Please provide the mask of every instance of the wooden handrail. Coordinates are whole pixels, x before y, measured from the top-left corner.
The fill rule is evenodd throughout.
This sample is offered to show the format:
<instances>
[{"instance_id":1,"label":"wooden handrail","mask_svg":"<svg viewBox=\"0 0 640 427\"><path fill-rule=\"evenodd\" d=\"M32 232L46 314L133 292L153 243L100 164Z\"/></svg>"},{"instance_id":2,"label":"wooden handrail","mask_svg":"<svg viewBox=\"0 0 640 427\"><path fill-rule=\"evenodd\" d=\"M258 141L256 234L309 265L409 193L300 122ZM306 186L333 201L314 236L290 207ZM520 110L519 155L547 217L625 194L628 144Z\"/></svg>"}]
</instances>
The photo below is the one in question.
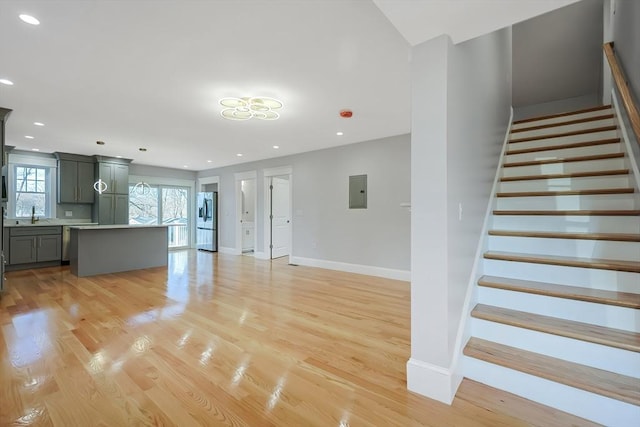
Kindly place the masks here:
<instances>
[{"instance_id":1,"label":"wooden handrail","mask_svg":"<svg viewBox=\"0 0 640 427\"><path fill-rule=\"evenodd\" d=\"M616 85L621 95L623 104L629 116L632 128L636 137L636 141L640 144L640 115L637 107L634 102L623 71L615 56L613 42L603 44L603 48L606 56Z\"/></svg>"}]
</instances>

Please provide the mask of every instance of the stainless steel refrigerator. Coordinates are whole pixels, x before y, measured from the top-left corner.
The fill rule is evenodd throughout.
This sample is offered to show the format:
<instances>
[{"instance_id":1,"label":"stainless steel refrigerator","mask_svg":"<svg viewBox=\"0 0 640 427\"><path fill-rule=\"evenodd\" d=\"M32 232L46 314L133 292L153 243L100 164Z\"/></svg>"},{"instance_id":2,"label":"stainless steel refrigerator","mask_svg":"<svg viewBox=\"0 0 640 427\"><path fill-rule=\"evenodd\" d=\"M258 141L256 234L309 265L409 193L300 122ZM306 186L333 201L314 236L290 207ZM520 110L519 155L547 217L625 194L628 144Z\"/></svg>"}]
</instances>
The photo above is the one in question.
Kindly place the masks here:
<instances>
[{"instance_id":1,"label":"stainless steel refrigerator","mask_svg":"<svg viewBox=\"0 0 640 427\"><path fill-rule=\"evenodd\" d=\"M196 246L198 250L217 252L218 239L217 232L217 192L202 192L197 194L197 208L198 212L197 221L197 233Z\"/></svg>"}]
</instances>

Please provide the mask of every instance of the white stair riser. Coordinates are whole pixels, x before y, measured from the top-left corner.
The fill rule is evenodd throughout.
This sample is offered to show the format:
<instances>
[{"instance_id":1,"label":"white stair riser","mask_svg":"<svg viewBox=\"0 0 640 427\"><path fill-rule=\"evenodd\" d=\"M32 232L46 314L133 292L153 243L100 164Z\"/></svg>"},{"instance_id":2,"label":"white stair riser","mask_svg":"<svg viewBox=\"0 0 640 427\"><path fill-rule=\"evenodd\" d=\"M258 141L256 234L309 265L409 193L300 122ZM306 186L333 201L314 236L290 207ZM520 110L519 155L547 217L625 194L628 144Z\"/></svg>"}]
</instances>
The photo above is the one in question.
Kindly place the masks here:
<instances>
[{"instance_id":1,"label":"white stair riser","mask_svg":"<svg viewBox=\"0 0 640 427\"><path fill-rule=\"evenodd\" d=\"M588 288L635 293L639 293L640 274L631 272L617 271L591 268L573 267L498 260L483 259L483 274L501 277L553 283L558 284L579 286Z\"/></svg>"},{"instance_id":2,"label":"white stair riser","mask_svg":"<svg viewBox=\"0 0 640 427\"><path fill-rule=\"evenodd\" d=\"M639 312L635 309L583 301L510 291L478 286L478 303L484 304L558 318L597 325L605 327L636 332L640 332L640 323L636 324L636 319ZM640 364L640 354L638 354L638 361Z\"/></svg>"},{"instance_id":3,"label":"white stair riser","mask_svg":"<svg viewBox=\"0 0 640 427\"><path fill-rule=\"evenodd\" d=\"M499 192L515 192L538 191L552 191L575 190L580 190L602 188L628 188L632 186L631 180L628 175L611 175L609 176L566 178L546 179L511 181L500 182L498 189Z\"/></svg>"},{"instance_id":4,"label":"white stair riser","mask_svg":"<svg viewBox=\"0 0 640 427\"><path fill-rule=\"evenodd\" d=\"M473 380L492 386L557 409L612 427L628 427L634 425L640 417L640 407L615 400L523 373L495 365L465 356L462 361L464 376Z\"/></svg>"},{"instance_id":5,"label":"white stair riser","mask_svg":"<svg viewBox=\"0 0 640 427\"><path fill-rule=\"evenodd\" d=\"M508 230L550 231L567 232L632 233L640 233L640 217L636 216L529 216L493 215L491 229Z\"/></svg>"},{"instance_id":6,"label":"white stair riser","mask_svg":"<svg viewBox=\"0 0 640 427\"><path fill-rule=\"evenodd\" d=\"M624 157L615 159L608 159L568 162L564 162L538 165L522 166L506 167L502 169L502 176L508 177L519 176L525 176L551 174L596 171L626 169Z\"/></svg>"},{"instance_id":7,"label":"white stair riser","mask_svg":"<svg viewBox=\"0 0 640 427\"><path fill-rule=\"evenodd\" d=\"M640 263L640 242L623 242L615 241L545 238L502 236L488 236L488 249L492 251L519 254L533 254L587 258L597 258L614 260L633 261Z\"/></svg>"},{"instance_id":8,"label":"white stair riser","mask_svg":"<svg viewBox=\"0 0 640 427\"><path fill-rule=\"evenodd\" d=\"M518 129L549 124L565 122L575 120L600 116L614 113L612 108L606 109L600 110L583 113L573 114L565 116L554 118L538 120L527 122L515 124L512 125L512 129Z\"/></svg>"},{"instance_id":9,"label":"white stair riser","mask_svg":"<svg viewBox=\"0 0 640 427\"><path fill-rule=\"evenodd\" d=\"M640 353L560 336L475 318L471 318L471 328L472 336L489 341L580 364L640 379Z\"/></svg>"},{"instance_id":10,"label":"white stair riser","mask_svg":"<svg viewBox=\"0 0 640 427\"><path fill-rule=\"evenodd\" d=\"M615 125L614 118L606 119L568 125L560 125L548 128L539 129L512 133L511 138L523 138L547 135L561 133L577 131L602 127ZM532 125L528 127L534 127L540 125Z\"/></svg>"},{"instance_id":11,"label":"white stair riser","mask_svg":"<svg viewBox=\"0 0 640 427\"><path fill-rule=\"evenodd\" d=\"M503 210L569 210L573 209L586 210L598 209L605 210L632 210L636 208L636 203L632 194L616 194L608 195L582 195L560 196L542 196L520 197L497 197L496 209Z\"/></svg>"},{"instance_id":12,"label":"white stair riser","mask_svg":"<svg viewBox=\"0 0 640 427\"><path fill-rule=\"evenodd\" d=\"M555 149L517 154L509 154L506 156L505 163L521 162L552 159L560 159L570 157L577 157L618 153L622 151L622 146L618 143L613 144L603 144L599 145L575 148Z\"/></svg>"},{"instance_id":13,"label":"white stair riser","mask_svg":"<svg viewBox=\"0 0 640 427\"><path fill-rule=\"evenodd\" d=\"M617 130L608 130L606 131L593 132L582 134L553 137L516 142L519 138L514 136L509 141L513 141L508 144L507 150L540 147L545 147L560 144L565 144L600 140L618 138Z\"/></svg>"}]
</instances>

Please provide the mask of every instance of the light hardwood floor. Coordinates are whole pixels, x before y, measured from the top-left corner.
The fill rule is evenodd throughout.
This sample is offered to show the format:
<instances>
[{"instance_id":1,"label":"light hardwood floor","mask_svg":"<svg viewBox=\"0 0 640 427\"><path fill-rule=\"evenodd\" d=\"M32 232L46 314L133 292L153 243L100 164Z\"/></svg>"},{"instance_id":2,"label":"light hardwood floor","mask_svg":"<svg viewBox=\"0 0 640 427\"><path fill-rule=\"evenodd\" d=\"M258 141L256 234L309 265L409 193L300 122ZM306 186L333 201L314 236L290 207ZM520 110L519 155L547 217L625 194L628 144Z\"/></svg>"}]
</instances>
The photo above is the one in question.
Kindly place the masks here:
<instances>
[{"instance_id":1,"label":"light hardwood floor","mask_svg":"<svg viewBox=\"0 0 640 427\"><path fill-rule=\"evenodd\" d=\"M465 379L451 407L407 391L405 366L410 354L410 285L405 282L289 265L284 260L264 261L247 257L189 251L171 252L169 267L85 278L72 276L67 266L7 273L7 290L0 300L0 425L107 426L149 425L318 426L446 426L589 425L588 422Z\"/></svg>"}]
</instances>

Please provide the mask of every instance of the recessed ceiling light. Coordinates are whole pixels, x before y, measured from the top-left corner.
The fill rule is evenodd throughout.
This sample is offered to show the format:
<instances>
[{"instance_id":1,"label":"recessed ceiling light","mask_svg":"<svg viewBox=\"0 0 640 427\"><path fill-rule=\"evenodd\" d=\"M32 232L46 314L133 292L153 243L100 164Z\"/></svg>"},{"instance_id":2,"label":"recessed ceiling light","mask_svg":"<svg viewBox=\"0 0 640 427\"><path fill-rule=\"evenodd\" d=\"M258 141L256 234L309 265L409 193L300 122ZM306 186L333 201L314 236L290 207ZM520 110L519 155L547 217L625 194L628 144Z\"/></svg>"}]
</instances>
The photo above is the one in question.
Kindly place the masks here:
<instances>
[{"instance_id":1,"label":"recessed ceiling light","mask_svg":"<svg viewBox=\"0 0 640 427\"><path fill-rule=\"evenodd\" d=\"M342 136L343 134L343 132L340 132L340 131L335 134L338 136Z\"/></svg>"},{"instance_id":2,"label":"recessed ceiling light","mask_svg":"<svg viewBox=\"0 0 640 427\"><path fill-rule=\"evenodd\" d=\"M188 168L188 165L183 165L183 168Z\"/></svg>"},{"instance_id":3,"label":"recessed ceiling light","mask_svg":"<svg viewBox=\"0 0 640 427\"><path fill-rule=\"evenodd\" d=\"M212 160L207 160L207 163L212 163Z\"/></svg>"},{"instance_id":4,"label":"recessed ceiling light","mask_svg":"<svg viewBox=\"0 0 640 427\"><path fill-rule=\"evenodd\" d=\"M3 79L5 78L1 79L0 78L0 83L6 85L10 86L14 84L13 82L7 79Z\"/></svg>"},{"instance_id":5,"label":"recessed ceiling light","mask_svg":"<svg viewBox=\"0 0 640 427\"><path fill-rule=\"evenodd\" d=\"M238 157L242 157L244 155L242 153L238 153L236 154Z\"/></svg>"},{"instance_id":6,"label":"recessed ceiling light","mask_svg":"<svg viewBox=\"0 0 640 427\"><path fill-rule=\"evenodd\" d=\"M121 155L117 155L116 158L122 158L122 156Z\"/></svg>"},{"instance_id":7,"label":"recessed ceiling light","mask_svg":"<svg viewBox=\"0 0 640 427\"><path fill-rule=\"evenodd\" d=\"M39 151L41 150L37 148L33 148L30 150L35 151Z\"/></svg>"},{"instance_id":8,"label":"recessed ceiling light","mask_svg":"<svg viewBox=\"0 0 640 427\"><path fill-rule=\"evenodd\" d=\"M34 122L33 124L37 126L44 126L44 123L38 122Z\"/></svg>"},{"instance_id":9,"label":"recessed ceiling light","mask_svg":"<svg viewBox=\"0 0 640 427\"><path fill-rule=\"evenodd\" d=\"M30 135L25 135L25 138L28 139L34 139L34 137Z\"/></svg>"},{"instance_id":10,"label":"recessed ceiling light","mask_svg":"<svg viewBox=\"0 0 640 427\"><path fill-rule=\"evenodd\" d=\"M39 25L40 23L40 21L36 18L30 15L24 14L20 14L19 17L23 22L33 25Z\"/></svg>"},{"instance_id":11,"label":"recessed ceiling light","mask_svg":"<svg viewBox=\"0 0 640 427\"><path fill-rule=\"evenodd\" d=\"M278 149L281 148L277 145L274 145L273 147L274 149Z\"/></svg>"}]
</instances>

